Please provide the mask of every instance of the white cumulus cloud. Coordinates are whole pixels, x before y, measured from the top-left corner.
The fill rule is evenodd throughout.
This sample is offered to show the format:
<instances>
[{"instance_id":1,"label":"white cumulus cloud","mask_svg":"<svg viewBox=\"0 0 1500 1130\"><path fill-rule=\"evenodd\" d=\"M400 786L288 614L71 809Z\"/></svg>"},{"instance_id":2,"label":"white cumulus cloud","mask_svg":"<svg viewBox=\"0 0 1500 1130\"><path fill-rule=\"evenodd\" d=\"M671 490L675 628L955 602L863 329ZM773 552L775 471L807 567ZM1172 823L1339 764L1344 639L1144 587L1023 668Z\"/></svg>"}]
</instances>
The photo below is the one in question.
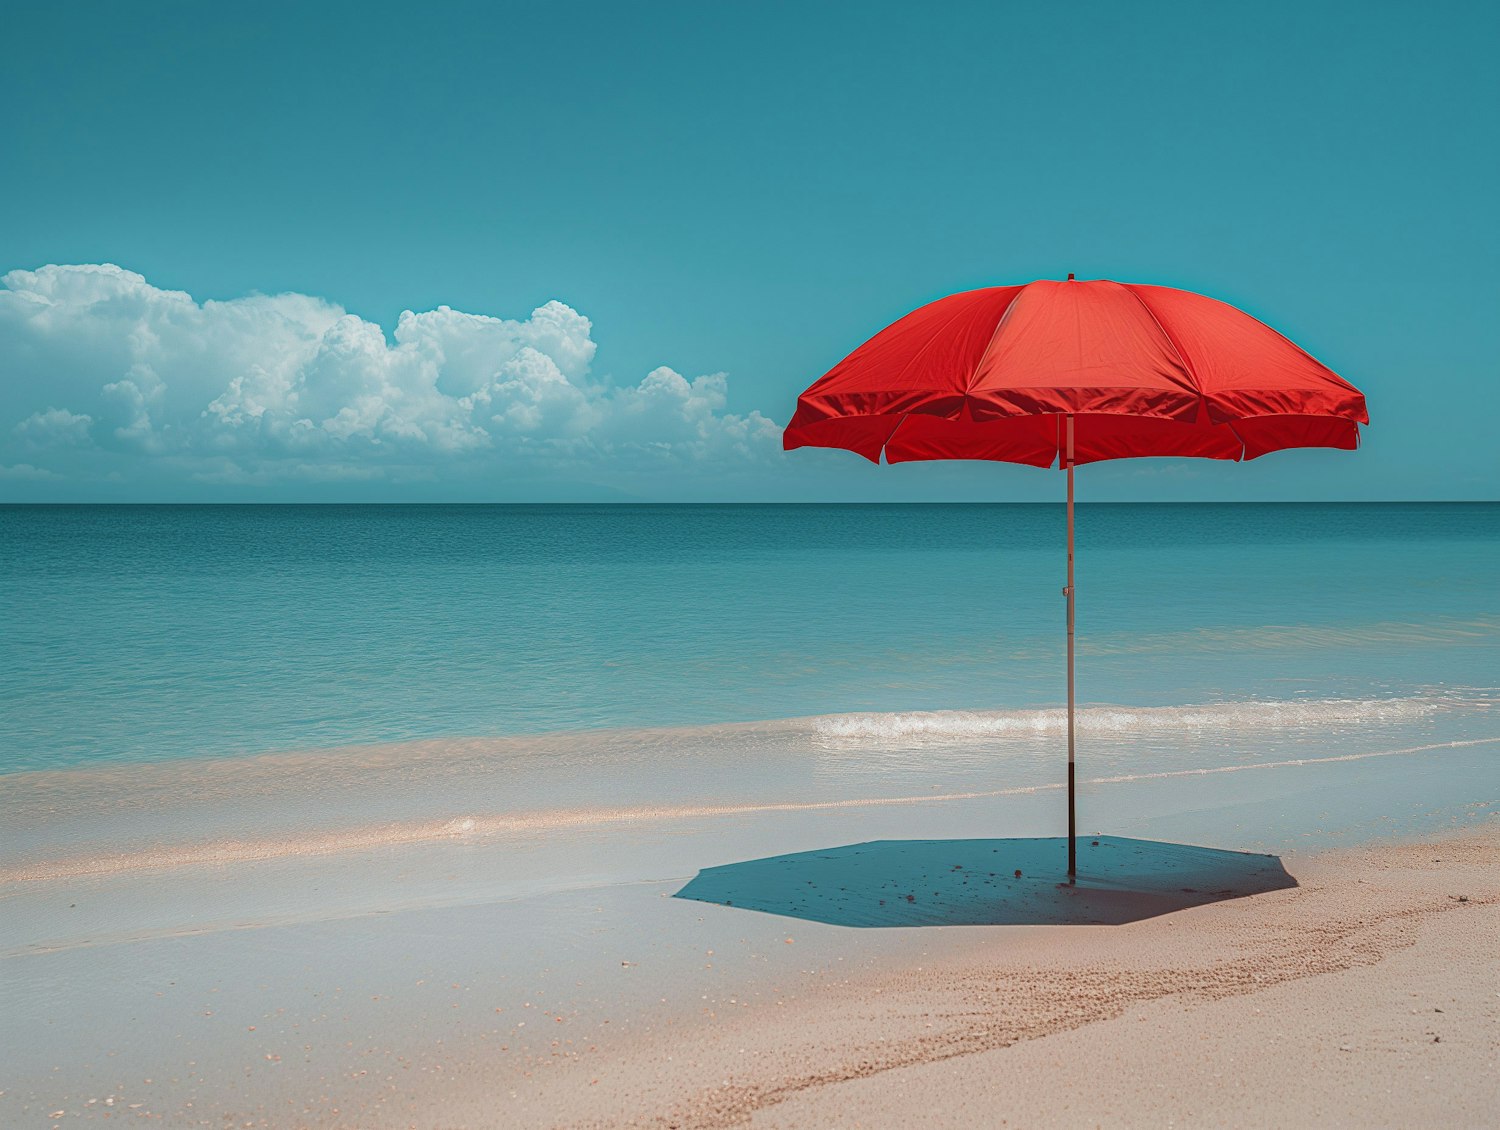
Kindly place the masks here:
<instances>
[{"instance_id":1,"label":"white cumulus cloud","mask_svg":"<svg viewBox=\"0 0 1500 1130\"><path fill-rule=\"evenodd\" d=\"M635 384L616 385L591 375L595 348L590 320L561 302L551 301L519 321L448 309L402 313L392 334L322 298L290 293L198 302L186 293L157 288L140 275L106 263L14 270L0 278L0 465L10 464L11 479L103 479L145 471L206 483L389 481L447 475L571 476L616 481L675 470L694 473L732 472L779 449L779 426L759 413L729 414L724 373L689 378L662 366Z\"/></svg>"}]
</instances>

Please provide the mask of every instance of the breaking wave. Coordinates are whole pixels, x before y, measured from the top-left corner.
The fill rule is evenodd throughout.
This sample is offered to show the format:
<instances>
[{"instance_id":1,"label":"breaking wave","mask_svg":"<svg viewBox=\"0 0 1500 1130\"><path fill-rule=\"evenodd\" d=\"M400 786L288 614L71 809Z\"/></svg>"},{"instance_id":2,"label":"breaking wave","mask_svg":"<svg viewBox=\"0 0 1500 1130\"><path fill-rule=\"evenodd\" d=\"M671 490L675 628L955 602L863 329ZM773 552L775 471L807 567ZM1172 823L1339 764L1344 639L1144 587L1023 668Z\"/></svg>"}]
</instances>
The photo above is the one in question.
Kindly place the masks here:
<instances>
[{"instance_id":1,"label":"breaking wave","mask_svg":"<svg viewBox=\"0 0 1500 1130\"><path fill-rule=\"evenodd\" d=\"M1359 725L1418 721L1460 703L1450 698L1434 697L1252 701L1165 707L1086 706L1077 710L1077 723L1080 733L1104 735L1183 732L1210 729L1218 732ZM961 740L1002 737L1050 737L1066 731L1067 716L1064 708L1001 711L925 711L826 715L809 720L816 738L832 741ZM1489 704L1475 701L1462 705L1481 706Z\"/></svg>"}]
</instances>

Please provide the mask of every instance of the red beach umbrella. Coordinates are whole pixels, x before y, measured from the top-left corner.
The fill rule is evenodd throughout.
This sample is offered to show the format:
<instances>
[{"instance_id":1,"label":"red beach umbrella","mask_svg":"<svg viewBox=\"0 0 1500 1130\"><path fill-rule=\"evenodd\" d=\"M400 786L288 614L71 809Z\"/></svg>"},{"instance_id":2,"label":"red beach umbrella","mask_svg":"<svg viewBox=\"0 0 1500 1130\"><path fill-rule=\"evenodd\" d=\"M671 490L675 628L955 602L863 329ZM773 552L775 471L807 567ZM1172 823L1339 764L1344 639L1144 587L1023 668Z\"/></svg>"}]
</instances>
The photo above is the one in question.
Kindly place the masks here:
<instances>
[{"instance_id":1,"label":"red beach umbrella","mask_svg":"<svg viewBox=\"0 0 1500 1130\"><path fill-rule=\"evenodd\" d=\"M939 459L983 459L1067 470L1067 499L1068 875L1076 877L1074 625L1074 466L1114 458L1166 456L1244 460L1289 447L1358 448L1359 425L1369 423L1364 396L1354 387L1277 332L1231 305L1196 293L1159 286L1074 279L1050 280L957 293L914 310L864 343L803 393L783 437L786 450L807 446L847 448L877 463Z\"/></svg>"}]
</instances>

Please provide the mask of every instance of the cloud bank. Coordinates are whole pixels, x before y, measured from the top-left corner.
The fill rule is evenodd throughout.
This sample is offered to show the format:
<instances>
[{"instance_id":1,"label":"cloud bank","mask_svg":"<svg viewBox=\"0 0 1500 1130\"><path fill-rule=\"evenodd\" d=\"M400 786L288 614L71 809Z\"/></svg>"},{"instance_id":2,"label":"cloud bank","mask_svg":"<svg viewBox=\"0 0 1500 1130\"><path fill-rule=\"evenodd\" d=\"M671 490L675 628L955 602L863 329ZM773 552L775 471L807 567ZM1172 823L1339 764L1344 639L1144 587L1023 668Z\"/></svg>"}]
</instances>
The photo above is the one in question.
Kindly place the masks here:
<instances>
[{"instance_id":1,"label":"cloud bank","mask_svg":"<svg viewBox=\"0 0 1500 1130\"><path fill-rule=\"evenodd\" d=\"M392 334L322 298L291 293L199 302L184 292L158 289L140 275L107 263L10 271L0 281L0 488L16 493L17 484L172 481L233 486L458 480L504 484L582 481L650 491L677 479L736 474L766 462L779 448L779 426L759 413L726 413L727 378L722 372L689 378L663 366L633 384L617 385L590 375L596 348L587 317L552 300L519 321L451 310L402 313Z\"/></svg>"}]
</instances>

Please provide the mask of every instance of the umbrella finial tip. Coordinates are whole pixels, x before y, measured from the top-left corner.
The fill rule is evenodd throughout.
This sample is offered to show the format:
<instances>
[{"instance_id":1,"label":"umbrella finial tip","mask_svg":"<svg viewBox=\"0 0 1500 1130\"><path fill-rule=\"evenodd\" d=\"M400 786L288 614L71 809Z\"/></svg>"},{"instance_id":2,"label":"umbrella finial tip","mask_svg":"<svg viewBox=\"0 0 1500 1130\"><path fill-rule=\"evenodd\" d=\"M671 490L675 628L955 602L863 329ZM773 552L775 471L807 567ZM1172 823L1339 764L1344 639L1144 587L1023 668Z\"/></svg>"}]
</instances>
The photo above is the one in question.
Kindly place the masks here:
<instances>
[{"instance_id":1,"label":"umbrella finial tip","mask_svg":"<svg viewBox=\"0 0 1500 1130\"><path fill-rule=\"evenodd\" d=\"M1075 273L1069 271L1067 278L1068 281L1075 281Z\"/></svg>"}]
</instances>

